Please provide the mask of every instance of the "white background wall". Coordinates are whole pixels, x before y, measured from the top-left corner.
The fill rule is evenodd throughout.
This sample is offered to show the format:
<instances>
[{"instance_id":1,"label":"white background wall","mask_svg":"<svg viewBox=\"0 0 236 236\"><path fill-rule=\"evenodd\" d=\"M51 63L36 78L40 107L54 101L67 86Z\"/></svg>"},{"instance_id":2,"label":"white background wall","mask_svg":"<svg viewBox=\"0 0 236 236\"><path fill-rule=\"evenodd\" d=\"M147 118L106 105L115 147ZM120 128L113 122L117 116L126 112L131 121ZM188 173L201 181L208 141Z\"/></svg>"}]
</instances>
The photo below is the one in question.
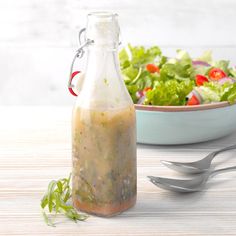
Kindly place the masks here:
<instances>
[{"instance_id":1,"label":"white background wall","mask_svg":"<svg viewBox=\"0 0 236 236\"><path fill-rule=\"evenodd\" d=\"M67 81L71 60L77 45L77 33L80 28L84 27L87 13L91 11L102 10L117 12L120 17L121 30L124 43L148 45L157 44L169 55L173 55L176 48L186 48L194 55L198 55L205 49L212 49L216 58L229 59L236 63L236 0L147 0L143 1L133 0L0 0L0 105L46 105L73 105L74 99L67 91Z\"/></svg>"}]
</instances>

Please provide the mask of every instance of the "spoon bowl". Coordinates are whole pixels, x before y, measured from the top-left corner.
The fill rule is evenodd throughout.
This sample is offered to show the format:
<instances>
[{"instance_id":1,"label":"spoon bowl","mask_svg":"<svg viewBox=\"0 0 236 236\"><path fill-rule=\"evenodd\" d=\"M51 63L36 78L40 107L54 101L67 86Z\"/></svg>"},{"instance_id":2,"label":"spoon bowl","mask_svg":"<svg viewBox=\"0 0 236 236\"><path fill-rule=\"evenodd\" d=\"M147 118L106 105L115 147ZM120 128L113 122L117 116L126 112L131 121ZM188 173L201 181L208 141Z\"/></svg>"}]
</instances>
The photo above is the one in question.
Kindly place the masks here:
<instances>
[{"instance_id":1,"label":"spoon bowl","mask_svg":"<svg viewBox=\"0 0 236 236\"><path fill-rule=\"evenodd\" d=\"M180 179L161 178L161 177L148 176L148 177L153 184L163 189L172 191L177 192L185 192L183 193L192 192L201 191L204 187L209 177L209 175L205 173L205 174L199 176L193 179L184 180Z\"/></svg>"},{"instance_id":2,"label":"spoon bowl","mask_svg":"<svg viewBox=\"0 0 236 236\"><path fill-rule=\"evenodd\" d=\"M214 176L217 174L224 172L230 171L234 171L236 170L236 166L232 166L234 167L230 167L216 170L212 171L208 171L202 174L200 174L194 178L185 180L180 179L176 179L164 178L160 177L148 176L148 177L153 184L163 189L164 189L176 192L195 192L203 190L209 178Z\"/></svg>"}]
</instances>

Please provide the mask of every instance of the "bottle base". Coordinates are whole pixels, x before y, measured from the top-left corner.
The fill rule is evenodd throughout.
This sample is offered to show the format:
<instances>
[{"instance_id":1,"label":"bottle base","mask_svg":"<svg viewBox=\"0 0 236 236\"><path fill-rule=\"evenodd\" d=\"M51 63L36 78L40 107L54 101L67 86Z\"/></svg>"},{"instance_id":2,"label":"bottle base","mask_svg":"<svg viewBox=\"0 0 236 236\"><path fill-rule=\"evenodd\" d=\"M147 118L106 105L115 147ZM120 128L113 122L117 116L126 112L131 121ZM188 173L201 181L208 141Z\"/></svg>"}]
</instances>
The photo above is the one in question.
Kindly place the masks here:
<instances>
[{"instance_id":1,"label":"bottle base","mask_svg":"<svg viewBox=\"0 0 236 236\"><path fill-rule=\"evenodd\" d=\"M118 215L123 212L133 207L136 203L136 196L132 198L121 204L104 204L103 206L99 206L95 204L91 203L82 203L77 200L73 199L73 204L76 209L83 212L101 217L108 217L106 218L112 217Z\"/></svg>"}]
</instances>

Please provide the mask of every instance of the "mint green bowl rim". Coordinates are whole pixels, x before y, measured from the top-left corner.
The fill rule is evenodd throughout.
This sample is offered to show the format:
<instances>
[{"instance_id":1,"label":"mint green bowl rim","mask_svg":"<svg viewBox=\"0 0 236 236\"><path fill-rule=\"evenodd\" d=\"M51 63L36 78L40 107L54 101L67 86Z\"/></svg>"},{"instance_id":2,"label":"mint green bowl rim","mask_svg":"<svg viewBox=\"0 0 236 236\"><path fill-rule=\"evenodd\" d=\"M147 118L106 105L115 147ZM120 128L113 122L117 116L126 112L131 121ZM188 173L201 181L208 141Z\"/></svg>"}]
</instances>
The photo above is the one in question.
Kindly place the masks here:
<instances>
[{"instance_id":1,"label":"mint green bowl rim","mask_svg":"<svg viewBox=\"0 0 236 236\"><path fill-rule=\"evenodd\" d=\"M214 109L230 106L235 105L236 103L232 104L229 103L225 101L226 102L218 102L209 104L205 104L188 106L160 106L146 105L134 104L136 110L150 111L167 112L179 112L196 111L200 111Z\"/></svg>"}]
</instances>

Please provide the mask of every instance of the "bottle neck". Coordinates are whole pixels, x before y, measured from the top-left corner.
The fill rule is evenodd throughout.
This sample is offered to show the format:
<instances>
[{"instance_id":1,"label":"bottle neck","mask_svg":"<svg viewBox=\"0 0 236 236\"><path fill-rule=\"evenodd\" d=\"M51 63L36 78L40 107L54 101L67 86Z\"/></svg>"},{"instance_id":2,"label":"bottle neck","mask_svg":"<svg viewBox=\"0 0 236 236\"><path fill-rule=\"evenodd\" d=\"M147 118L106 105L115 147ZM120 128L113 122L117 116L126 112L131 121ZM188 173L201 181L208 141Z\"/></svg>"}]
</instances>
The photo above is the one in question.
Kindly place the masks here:
<instances>
[{"instance_id":1,"label":"bottle neck","mask_svg":"<svg viewBox=\"0 0 236 236\"><path fill-rule=\"evenodd\" d=\"M112 54L116 53L118 56L118 44L107 44L103 45L92 43L94 44L89 45L87 49L89 50L87 50L89 54L89 55L97 53L104 53L102 54L106 53L109 54L114 53Z\"/></svg>"},{"instance_id":2,"label":"bottle neck","mask_svg":"<svg viewBox=\"0 0 236 236\"><path fill-rule=\"evenodd\" d=\"M132 101L128 93L123 80L120 70L118 55L118 47L103 47L94 45L88 47L87 66L85 71L85 75L80 95L78 97L78 105L85 107L92 107L97 109L99 106L108 109L118 108L125 107L132 105Z\"/></svg>"},{"instance_id":3,"label":"bottle neck","mask_svg":"<svg viewBox=\"0 0 236 236\"><path fill-rule=\"evenodd\" d=\"M86 73L88 76L88 78L95 79L97 78L108 79L107 77L109 77L109 79L117 79L117 77L120 77L119 61L118 56L118 47L111 46L109 45L104 46L98 45L100 46L94 45L92 45L88 47L88 51L87 62Z\"/></svg>"}]
</instances>

